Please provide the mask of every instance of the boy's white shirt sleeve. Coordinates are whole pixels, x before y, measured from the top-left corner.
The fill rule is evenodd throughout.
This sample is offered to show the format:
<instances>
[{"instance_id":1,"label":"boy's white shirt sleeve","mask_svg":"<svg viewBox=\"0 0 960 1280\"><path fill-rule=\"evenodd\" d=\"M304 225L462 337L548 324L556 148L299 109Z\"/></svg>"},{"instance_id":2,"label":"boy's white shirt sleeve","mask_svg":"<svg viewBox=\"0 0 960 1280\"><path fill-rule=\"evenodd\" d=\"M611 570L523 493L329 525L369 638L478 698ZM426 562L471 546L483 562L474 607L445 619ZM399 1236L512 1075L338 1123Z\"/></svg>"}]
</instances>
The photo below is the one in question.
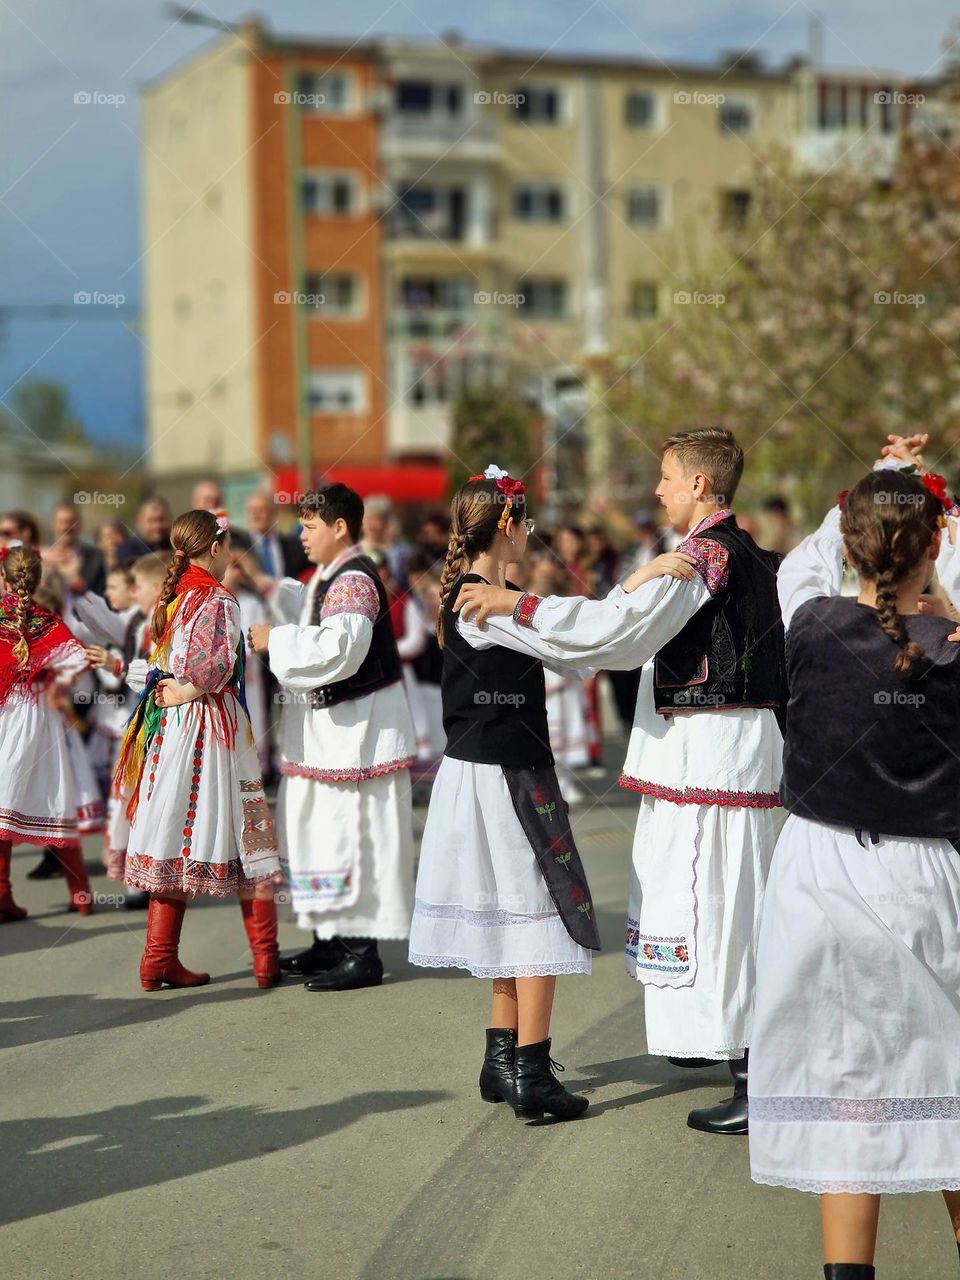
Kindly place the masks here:
<instances>
[{"instance_id":1,"label":"boy's white shirt sleeve","mask_svg":"<svg viewBox=\"0 0 960 1280\"><path fill-rule=\"evenodd\" d=\"M92 642L106 646L111 644L122 648L125 638L127 623L134 610L129 610L119 613L112 610L104 598L89 590L72 597L71 604L73 612L93 638Z\"/></svg>"},{"instance_id":2,"label":"boy's white shirt sleeve","mask_svg":"<svg viewBox=\"0 0 960 1280\"><path fill-rule=\"evenodd\" d=\"M356 673L370 649L374 627L369 619L359 614L343 613L323 620L319 626L281 625L270 631L268 648L271 670L281 684L294 691L308 691L319 686L346 679Z\"/></svg>"},{"instance_id":3,"label":"boy's white shirt sleeve","mask_svg":"<svg viewBox=\"0 0 960 1280\"><path fill-rule=\"evenodd\" d=\"M788 628L797 609L807 601L820 596L835 596L841 594L842 576L843 542L840 530L840 507L836 506L827 513L820 527L786 555L778 572L777 586L784 626Z\"/></svg>"},{"instance_id":4,"label":"boy's white shirt sleeve","mask_svg":"<svg viewBox=\"0 0 960 1280\"><path fill-rule=\"evenodd\" d=\"M951 517L947 517L947 527L942 530L941 546L936 563L937 577L955 609L960 610L960 535L960 521Z\"/></svg>"},{"instance_id":5,"label":"boy's white shirt sleeve","mask_svg":"<svg viewBox=\"0 0 960 1280\"><path fill-rule=\"evenodd\" d=\"M633 670L646 664L712 597L702 577L697 573L691 581L662 576L651 580L629 593L616 585L603 600L589 600L583 597L545 597L540 600L530 626L519 626L512 618L490 617L483 632L472 623L457 622L461 633L475 649L497 644L537 657L554 671L589 675L599 670Z\"/></svg>"},{"instance_id":6,"label":"boy's white shirt sleeve","mask_svg":"<svg viewBox=\"0 0 960 1280\"><path fill-rule=\"evenodd\" d=\"M278 580L268 598L268 605L271 617L277 625L296 623L300 618L309 585L288 577Z\"/></svg>"}]
</instances>

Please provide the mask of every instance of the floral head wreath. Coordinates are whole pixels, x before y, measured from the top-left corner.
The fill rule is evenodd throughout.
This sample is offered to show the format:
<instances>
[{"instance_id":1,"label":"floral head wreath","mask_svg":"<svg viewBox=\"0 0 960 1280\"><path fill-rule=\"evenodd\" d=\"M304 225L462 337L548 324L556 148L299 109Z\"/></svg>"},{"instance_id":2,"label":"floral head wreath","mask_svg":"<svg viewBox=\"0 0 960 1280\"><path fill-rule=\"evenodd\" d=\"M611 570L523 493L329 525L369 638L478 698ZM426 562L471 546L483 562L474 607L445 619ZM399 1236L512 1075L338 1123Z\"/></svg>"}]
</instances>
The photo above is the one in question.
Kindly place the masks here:
<instances>
[{"instance_id":1,"label":"floral head wreath","mask_svg":"<svg viewBox=\"0 0 960 1280\"><path fill-rule=\"evenodd\" d=\"M228 512L222 510L211 513L215 516L220 536L224 534L229 530L229 519Z\"/></svg>"},{"instance_id":2,"label":"floral head wreath","mask_svg":"<svg viewBox=\"0 0 960 1280\"><path fill-rule=\"evenodd\" d=\"M6 560L10 550L24 545L20 539L13 539L4 546L0 548L0 563Z\"/></svg>"},{"instance_id":3,"label":"floral head wreath","mask_svg":"<svg viewBox=\"0 0 960 1280\"><path fill-rule=\"evenodd\" d=\"M954 498L949 497L945 479L941 474L929 472L920 475L914 467L912 470L904 468L900 474L910 474L919 479L924 486L937 500L943 509L938 517L938 524L941 528L945 526L947 516L960 517L960 506ZM844 511L849 489L838 492L837 503L841 511Z\"/></svg>"},{"instance_id":4,"label":"floral head wreath","mask_svg":"<svg viewBox=\"0 0 960 1280\"><path fill-rule=\"evenodd\" d=\"M522 481L511 478L507 472L494 464L490 464L482 474L475 475L468 478L468 483L483 480L494 480L498 489L504 496L504 507L498 522L498 530L503 530L510 515L510 508L516 500L525 501L525 487Z\"/></svg>"}]
</instances>

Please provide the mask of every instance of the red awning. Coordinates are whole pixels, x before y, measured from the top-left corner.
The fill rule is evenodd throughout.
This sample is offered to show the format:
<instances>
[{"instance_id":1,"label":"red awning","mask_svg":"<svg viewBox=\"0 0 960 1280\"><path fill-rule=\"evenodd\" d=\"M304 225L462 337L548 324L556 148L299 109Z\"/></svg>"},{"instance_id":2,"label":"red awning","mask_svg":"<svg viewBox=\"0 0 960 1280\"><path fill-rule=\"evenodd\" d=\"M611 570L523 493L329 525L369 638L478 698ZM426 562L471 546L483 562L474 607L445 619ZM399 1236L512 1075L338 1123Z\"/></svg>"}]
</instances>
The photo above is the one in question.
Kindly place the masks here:
<instances>
[{"instance_id":1,"label":"red awning","mask_svg":"<svg viewBox=\"0 0 960 1280\"><path fill-rule=\"evenodd\" d=\"M317 481L340 482L355 490L364 498L374 494L383 494L398 502L441 502L446 498L448 481L445 468L438 464L399 464L395 466L343 467L336 466L316 477ZM296 468L280 468L277 474L277 492L291 499L300 488Z\"/></svg>"}]
</instances>

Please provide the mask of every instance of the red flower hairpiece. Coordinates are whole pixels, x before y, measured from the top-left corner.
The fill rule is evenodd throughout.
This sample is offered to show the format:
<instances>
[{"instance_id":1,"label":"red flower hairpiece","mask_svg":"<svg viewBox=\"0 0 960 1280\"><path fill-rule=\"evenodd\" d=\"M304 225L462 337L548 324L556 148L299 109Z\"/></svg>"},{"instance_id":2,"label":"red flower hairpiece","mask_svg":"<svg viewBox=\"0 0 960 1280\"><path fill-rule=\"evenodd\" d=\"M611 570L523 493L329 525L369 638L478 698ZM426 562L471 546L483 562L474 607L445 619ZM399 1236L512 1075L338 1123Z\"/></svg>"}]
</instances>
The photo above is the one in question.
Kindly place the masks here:
<instances>
[{"instance_id":1,"label":"red flower hairpiece","mask_svg":"<svg viewBox=\"0 0 960 1280\"><path fill-rule=\"evenodd\" d=\"M935 473L925 473L920 477L923 484L928 490L941 504L944 508L948 509L954 505L947 495L946 481L942 475Z\"/></svg>"},{"instance_id":2,"label":"red flower hairpiece","mask_svg":"<svg viewBox=\"0 0 960 1280\"><path fill-rule=\"evenodd\" d=\"M499 491L503 494L505 499L504 510L498 523L498 528L503 529L509 516L509 508L515 500L525 498L525 486L521 480L511 478L507 472L492 463L483 474L476 475L469 477L468 483L483 480L494 480Z\"/></svg>"}]
</instances>

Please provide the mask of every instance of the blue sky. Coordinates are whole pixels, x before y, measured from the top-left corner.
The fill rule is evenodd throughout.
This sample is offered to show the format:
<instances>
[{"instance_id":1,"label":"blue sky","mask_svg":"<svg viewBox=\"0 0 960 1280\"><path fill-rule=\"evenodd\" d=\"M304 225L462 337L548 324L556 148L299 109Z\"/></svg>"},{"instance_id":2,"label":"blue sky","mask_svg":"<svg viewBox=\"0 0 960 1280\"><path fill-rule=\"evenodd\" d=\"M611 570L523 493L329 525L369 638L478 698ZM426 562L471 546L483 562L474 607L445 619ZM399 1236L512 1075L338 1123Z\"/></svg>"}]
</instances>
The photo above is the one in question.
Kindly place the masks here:
<instances>
[{"instance_id":1,"label":"blue sky","mask_svg":"<svg viewBox=\"0 0 960 1280\"><path fill-rule=\"evenodd\" d=\"M64 381L81 419L95 440L136 445L143 435L142 361L134 314L141 300L139 197L140 89L215 35L177 22L159 0L0 0L0 230L0 307L66 306L68 314L35 318L20 309L0 328L0 400L21 378L43 376ZM725 0L672 0L668 6L627 0L502 0L354 0L348 5L277 0L259 9L275 32L316 36L395 34L427 38L455 29L467 40L513 47L712 61L720 49L755 47L775 63L805 49L812 8L803 1L729 3ZM934 74L953 5L935 0L836 0L816 8L826 22L825 59L829 65L867 66L919 75ZM95 319L80 318L72 300L78 290L124 296L131 315L98 306ZM233 22L252 11L250 3L219 1L192 7L210 17ZM73 94L82 91L124 96L125 102L76 106Z\"/></svg>"}]
</instances>

